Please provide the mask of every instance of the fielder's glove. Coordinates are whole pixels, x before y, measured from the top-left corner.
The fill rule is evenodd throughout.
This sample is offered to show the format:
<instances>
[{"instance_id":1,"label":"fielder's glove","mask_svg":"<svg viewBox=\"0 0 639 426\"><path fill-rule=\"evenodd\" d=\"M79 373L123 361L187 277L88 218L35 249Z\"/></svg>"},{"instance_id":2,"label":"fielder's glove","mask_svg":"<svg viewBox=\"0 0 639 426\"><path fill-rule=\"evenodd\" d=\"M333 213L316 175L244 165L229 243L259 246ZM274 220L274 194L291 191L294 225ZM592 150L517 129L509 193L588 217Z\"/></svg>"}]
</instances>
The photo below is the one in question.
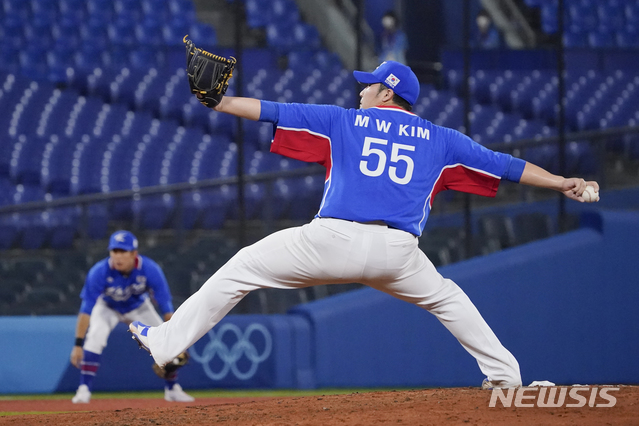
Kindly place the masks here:
<instances>
[{"instance_id":1,"label":"fielder's glove","mask_svg":"<svg viewBox=\"0 0 639 426\"><path fill-rule=\"evenodd\" d=\"M236 61L233 57L227 58L212 54L204 50L197 48L187 35L183 38L186 48L186 61L187 65L186 70L189 81L190 89L193 94L198 94L198 98L202 104L212 109L219 104L228 87L228 83L231 77Z\"/></svg>"},{"instance_id":2,"label":"fielder's glove","mask_svg":"<svg viewBox=\"0 0 639 426\"><path fill-rule=\"evenodd\" d=\"M174 375L177 370L187 364L190 357L186 351L179 355L172 361L163 367L162 367L155 363L153 364L152 368L156 375L163 379L167 379Z\"/></svg>"}]
</instances>

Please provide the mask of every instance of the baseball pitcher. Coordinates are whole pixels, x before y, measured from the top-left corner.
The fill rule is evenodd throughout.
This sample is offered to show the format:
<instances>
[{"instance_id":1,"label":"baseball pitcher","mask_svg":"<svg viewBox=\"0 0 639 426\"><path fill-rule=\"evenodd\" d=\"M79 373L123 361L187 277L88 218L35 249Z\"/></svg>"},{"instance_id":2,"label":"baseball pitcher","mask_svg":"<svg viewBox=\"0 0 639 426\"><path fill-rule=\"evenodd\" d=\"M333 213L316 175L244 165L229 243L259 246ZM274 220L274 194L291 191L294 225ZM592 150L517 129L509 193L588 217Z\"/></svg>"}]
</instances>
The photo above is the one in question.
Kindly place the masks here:
<instances>
[{"instance_id":1,"label":"baseball pitcher","mask_svg":"<svg viewBox=\"0 0 639 426\"><path fill-rule=\"evenodd\" d=\"M450 189L494 197L501 181L506 180L560 191L571 199L584 202L582 195L588 185L598 191L598 183L554 175L534 165L510 155L489 150L457 131L436 125L410 112L421 90L418 79L409 67L393 61L384 62L373 72L354 71L354 78L363 85L359 110L329 105L286 104L247 98L223 97L226 78L217 76L220 85L197 81L194 60L205 60L203 55L187 55L187 68L196 96L215 100L207 104L218 112L273 123L276 128L271 152L307 162L316 162L326 167L324 194L316 216L309 224L277 232L240 251L202 285L200 290L182 304L169 321L153 327L134 321L129 327L140 346L149 351L159 365L164 365L192 345L212 328L249 292L261 288L295 289L314 285L359 282L428 310L448 329L477 361L479 368L487 377L482 387L521 387L520 369L516 359L501 343L468 297L452 280L442 277L418 246L418 240L428 218L434 195L443 190ZM213 92L203 95L198 87L218 87Z\"/></svg>"}]
</instances>

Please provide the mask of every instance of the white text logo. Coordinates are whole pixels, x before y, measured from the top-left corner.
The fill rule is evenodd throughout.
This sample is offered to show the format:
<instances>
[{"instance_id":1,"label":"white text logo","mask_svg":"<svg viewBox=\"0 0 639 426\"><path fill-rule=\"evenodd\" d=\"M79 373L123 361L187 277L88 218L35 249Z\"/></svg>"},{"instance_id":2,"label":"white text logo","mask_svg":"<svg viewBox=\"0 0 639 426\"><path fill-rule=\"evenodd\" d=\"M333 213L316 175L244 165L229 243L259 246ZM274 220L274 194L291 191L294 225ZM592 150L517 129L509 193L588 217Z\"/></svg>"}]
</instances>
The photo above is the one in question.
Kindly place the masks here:
<instances>
[{"instance_id":1,"label":"white text logo","mask_svg":"<svg viewBox=\"0 0 639 426\"><path fill-rule=\"evenodd\" d=\"M513 406L518 407L574 407L576 408L585 406L602 408L609 407L614 407L617 401L615 397L609 392L619 391L620 387L529 387L527 388L523 387L516 389L512 388L508 389L493 389L489 405L491 408L500 405L506 408Z\"/></svg>"}]
</instances>

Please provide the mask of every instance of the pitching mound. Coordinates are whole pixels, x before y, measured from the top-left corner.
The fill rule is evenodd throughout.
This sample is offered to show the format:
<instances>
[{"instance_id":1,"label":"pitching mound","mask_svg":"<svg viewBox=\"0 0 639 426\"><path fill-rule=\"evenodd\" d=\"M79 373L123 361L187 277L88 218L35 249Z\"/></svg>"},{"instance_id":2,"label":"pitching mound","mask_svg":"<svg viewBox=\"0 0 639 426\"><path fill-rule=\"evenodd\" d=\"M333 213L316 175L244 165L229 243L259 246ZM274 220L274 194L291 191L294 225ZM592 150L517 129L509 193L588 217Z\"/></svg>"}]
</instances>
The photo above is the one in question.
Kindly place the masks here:
<instances>
[{"instance_id":1,"label":"pitching mound","mask_svg":"<svg viewBox=\"0 0 639 426\"><path fill-rule=\"evenodd\" d=\"M201 398L192 403L171 403L155 399L96 399L87 405L75 405L68 401L0 401L0 412L25 412L23 414L0 417L0 425L89 425L96 426L119 425L204 425L221 424L229 426L264 425L360 425L365 426L378 424L431 425L461 424L520 425L544 424L561 425L635 425L639 416L639 387L623 386L611 393L615 398L603 398L590 388L583 389L581 393L585 402L583 407L566 407L567 404L579 405L580 399L570 399L569 388L566 393L566 402L561 407L545 408L537 407L538 390L528 390L517 404L515 395L508 409L499 400L496 407L490 407L492 392L473 388L434 389L405 391L396 391L296 397L240 398ZM57 414L27 414L35 411L65 411ZM561 388L556 388L556 395L560 395Z\"/></svg>"}]
</instances>

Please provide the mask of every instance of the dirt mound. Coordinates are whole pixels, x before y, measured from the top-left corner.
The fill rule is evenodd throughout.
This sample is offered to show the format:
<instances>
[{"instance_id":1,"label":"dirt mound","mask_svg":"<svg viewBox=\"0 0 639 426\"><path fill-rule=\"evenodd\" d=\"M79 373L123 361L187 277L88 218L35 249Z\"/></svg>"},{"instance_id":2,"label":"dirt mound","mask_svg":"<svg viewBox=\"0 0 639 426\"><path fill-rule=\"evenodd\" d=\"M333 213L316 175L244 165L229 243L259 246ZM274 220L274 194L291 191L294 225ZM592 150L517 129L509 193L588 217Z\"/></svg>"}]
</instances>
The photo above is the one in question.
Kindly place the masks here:
<instances>
[{"instance_id":1,"label":"dirt mound","mask_svg":"<svg viewBox=\"0 0 639 426\"><path fill-rule=\"evenodd\" d=\"M89 405L75 405L68 401L0 401L0 412L26 412L22 414L0 417L0 425L86 425L97 426L120 425L200 425L221 424L229 426L264 425L314 425L329 426L336 425L361 426L391 424L418 425L474 424L507 425L519 424L586 425L635 425L639 416L639 387L623 386L618 391L610 392L616 401L613 407L599 407L595 405L610 405L611 398L603 399L595 393L596 398L589 398L591 388L583 390L581 394L587 401L583 407L566 407L544 408L536 406L539 390L527 390L523 402L534 407L515 407L516 396L508 408L499 400L496 407L490 407L492 392L473 388L457 388L378 392L296 397L242 398L200 398L192 403L170 403L156 399L94 399ZM34 411L74 411L55 414L25 414ZM577 406L580 401L567 396L566 402ZM561 388L556 391L560 395Z\"/></svg>"}]
</instances>

